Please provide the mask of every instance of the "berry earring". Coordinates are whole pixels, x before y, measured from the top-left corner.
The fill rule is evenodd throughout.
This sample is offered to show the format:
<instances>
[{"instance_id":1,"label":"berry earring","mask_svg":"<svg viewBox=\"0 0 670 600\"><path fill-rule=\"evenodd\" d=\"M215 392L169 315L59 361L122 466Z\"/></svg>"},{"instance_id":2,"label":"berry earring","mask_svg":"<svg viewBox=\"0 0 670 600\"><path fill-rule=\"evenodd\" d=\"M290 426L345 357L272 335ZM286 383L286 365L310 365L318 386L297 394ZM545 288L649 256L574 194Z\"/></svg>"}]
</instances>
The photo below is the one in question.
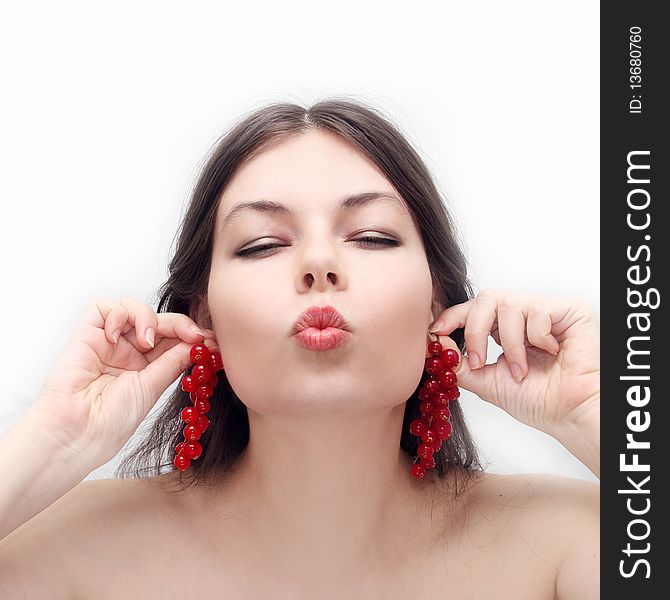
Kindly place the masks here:
<instances>
[{"instance_id":1,"label":"berry earring","mask_svg":"<svg viewBox=\"0 0 670 600\"><path fill-rule=\"evenodd\" d=\"M431 357L425 360L425 369L431 376L424 383L419 392L421 414L423 418L412 420L409 429L410 433L421 438L423 443L419 445L418 454L411 469L412 475L418 479L422 478L428 469L435 467L434 453L440 450L443 441L450 437L452 429L448 404L460 396L456 375L452 368L459 364L459 354L453 349L444 349L439 341L432 341L427 345ZM193 405L182 409L181 420L187 424L183 431L185 440L177 445L173 465L182 472L188 469L192 460L198 459L202 453L202 446L198 441L210 424L206 414L210 409L209 401L218 382L217 372L223 369L222 359L219 352L212 352L203 344L197 344L191 347L190 356L195 365L190 374L183 377L181 383L181 390L189 392Z\"/></svg>"},{"instance_id":2,"label":"berry earring","mask_svg":"<svg viewBox=\"0 0 670 600\"><path fill-rule=\"evenodd\" d=\"M431 356L425 361L425 369L431 376L423 384L418 394L421 401L420 407L422 418L413 420L410 425L409 430L411 434L421 438L422 442L418 448L418 454L411 469L411 474L418 479L424 477L426 470L437 466L433 454L440 450L443 441L450 437L452 430L450 416L449 403L460 396L460 389L456 386L457 376L452 369L459 364L459 353L450 348L445 350L439 341L431 341L428 345L428 349Z\"/></svg>"},{"instance_id":3,"label":"berry earring","mask_svg":"<svg viewBox=\"0 0 670 600\"><path fill-rule=\"evenodd\" d=\"M223 368L221 354L217 352L211 352L204 343L191 346L190 357L195 364L190 374L182 377L181 386L182 391L189 392L193 405L183 409L181 413L181 420L187 424L183 431L185 440L177 445L176 454L173 463L178 470L183 471L189 468L191 461L199 458L202 453L202 447L198 440L208 427L210 422L206 415L210 408L209 401L218 382L217 372Z\"/></svg>"}]
</instances>

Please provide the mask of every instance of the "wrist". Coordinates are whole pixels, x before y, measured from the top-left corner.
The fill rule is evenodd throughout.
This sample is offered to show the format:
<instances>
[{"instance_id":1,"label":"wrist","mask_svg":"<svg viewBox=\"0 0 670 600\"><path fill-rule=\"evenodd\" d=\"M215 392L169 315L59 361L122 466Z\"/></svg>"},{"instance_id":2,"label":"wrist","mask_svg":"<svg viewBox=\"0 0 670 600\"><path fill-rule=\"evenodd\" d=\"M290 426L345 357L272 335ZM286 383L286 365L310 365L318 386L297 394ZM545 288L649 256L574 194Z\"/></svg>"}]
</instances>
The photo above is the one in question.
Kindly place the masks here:
<instances>
[{"instance_id":1,"label":"wrist","mask_svg":"<svg viewBox=\"0 0 670 600\"><path fill-rule=\"evenodd\" d=\"M55 441L54 437L45 433L39 420L34 418L34 414L28 409L0 438L0 468L4 474L2 490L0 492L0 540L50 505L82 481L95 467L84 462L80 456Z\"/></svg>"},{"instance_id":2,"label":"wrist","mask_svg":"<svg viewBox=\"0 0 670 600\"><path fill-rule=\"evenodd\" d=\"M600 394L598 393L581 405L579 413L570 418L565 419L549 432L558 441L586 466L600 479Z\"/></svg>"}]
</instances>

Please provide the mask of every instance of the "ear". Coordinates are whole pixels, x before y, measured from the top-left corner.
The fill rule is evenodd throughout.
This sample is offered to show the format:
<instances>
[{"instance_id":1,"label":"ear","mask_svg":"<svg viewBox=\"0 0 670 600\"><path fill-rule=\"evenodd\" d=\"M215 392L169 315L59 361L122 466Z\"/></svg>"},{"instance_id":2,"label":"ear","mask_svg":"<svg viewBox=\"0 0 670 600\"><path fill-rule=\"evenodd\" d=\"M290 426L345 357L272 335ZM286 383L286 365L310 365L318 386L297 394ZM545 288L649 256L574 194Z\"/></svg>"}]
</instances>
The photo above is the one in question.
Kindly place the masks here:
<instances>
[{"instance_id":1,"label":"ear","mask_svg":"<svg viewBox=\"0 0 670 600\"><path fill-rule=\"evenodd\" d=\"M431 309L433 317L433 322L438 319L441 314L445 309L442 302L439 301L437 297L437 288L433 282L433 293L432 298Z\"/></svg>"},{"instance_id":2,"label":"ear","mask_svg":"<svg viewBox=\"0 0 670 600\"><path fill-rule=\"evenodd\" d=\"M212 330L211 315L208 306L206 297L199 296L196 300L193 301L189 310L189 316L199 327Z\"/></svg>"}]
</instances>

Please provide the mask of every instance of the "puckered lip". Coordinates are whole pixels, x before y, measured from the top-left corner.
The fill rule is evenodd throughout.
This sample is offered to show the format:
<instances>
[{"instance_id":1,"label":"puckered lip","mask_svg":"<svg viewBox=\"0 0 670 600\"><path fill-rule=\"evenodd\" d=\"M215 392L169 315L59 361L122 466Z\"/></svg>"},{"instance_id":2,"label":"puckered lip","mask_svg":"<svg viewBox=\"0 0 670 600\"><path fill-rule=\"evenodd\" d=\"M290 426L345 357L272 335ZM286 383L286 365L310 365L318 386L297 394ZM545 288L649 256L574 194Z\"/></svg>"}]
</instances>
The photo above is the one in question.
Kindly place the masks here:
<instances>
[{"instance_id":1,"label":"puckered lip","mask_svg":"<svg viewBox=\"0 0 670 600\"><path fill-rule=\"evenodd\" d=\"M308 308L299 315L295 322L291 333L293 335L308 328L313 327L320 329L324 329L330 327L338 328L346 331L350 331L347 323L343 316L332 306L319 306L313 305Z\"/></svg>"}]
</instances>

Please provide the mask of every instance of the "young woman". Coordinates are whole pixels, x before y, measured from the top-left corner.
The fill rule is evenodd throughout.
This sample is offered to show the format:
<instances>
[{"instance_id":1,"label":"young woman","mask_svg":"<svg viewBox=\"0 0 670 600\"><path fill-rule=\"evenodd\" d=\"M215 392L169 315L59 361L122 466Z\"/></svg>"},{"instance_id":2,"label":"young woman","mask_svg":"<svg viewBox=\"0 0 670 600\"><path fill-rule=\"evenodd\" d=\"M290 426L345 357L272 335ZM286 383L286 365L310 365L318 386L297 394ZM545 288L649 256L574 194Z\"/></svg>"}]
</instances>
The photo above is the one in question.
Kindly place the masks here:
<instances>
[{"instance_id":1,"label":"young woman","mask_svg":"<svg viewBox=\"0 0 670 600\"><path fill-rule=\"evenodd\" d=\"M599 476L599 325L593 309L576 298L534 297L488 289L474 296L451 219L422 160L392 124L370 106L348 99L329 99L306 109L290 103L273 104L248 115L221 139L198 177L157 309L131 298L95 300L51 370L36 402L0 440L0 464L5 479L0 500L0 596L42 598L179 598L210 593L222 598L565 598L598 598L599 485L575 479L548 475L497 475L483 472L457 397L438 396L436 375L425 370L436 352L455 357L451 384L468 390L525 423L554 437ZM176 387L159 413L143 445L123 461L115 479L81 482L90 472L112 459L125 445L164 391L193 365L196 344L201 355L219 352L223 367L213 380L206 411L185 383ZM485 364L489 334L505 351L494 364ZM207 414L196 435L185 440L187 407L192 418Z\"/></svg>"}]
</instances>

